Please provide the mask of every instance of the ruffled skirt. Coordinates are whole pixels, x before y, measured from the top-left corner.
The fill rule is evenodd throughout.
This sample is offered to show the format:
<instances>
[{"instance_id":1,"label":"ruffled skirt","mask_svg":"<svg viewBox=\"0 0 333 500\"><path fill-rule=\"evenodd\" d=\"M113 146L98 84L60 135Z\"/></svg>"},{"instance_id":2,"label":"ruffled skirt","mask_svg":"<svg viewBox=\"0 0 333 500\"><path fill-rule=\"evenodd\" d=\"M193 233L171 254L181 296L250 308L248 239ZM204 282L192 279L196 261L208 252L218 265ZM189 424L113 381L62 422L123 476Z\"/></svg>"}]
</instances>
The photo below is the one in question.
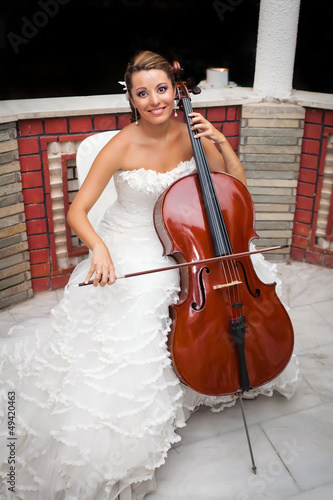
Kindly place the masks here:
<instances>
[{"instance_id":1,"label":"ruffled skirt","mask_svg":"<svg viewBox=\"0 0 333 500\"><path fill-rule=\"evenodd\" d=\"M231 396L211 397L200 395L180 383L173 370L166 344L170 326L169 305L177 300L179 289L179 271L168 271L136 278L120 279L112 286L74 288L72 284L84 281L90 266L90 258L77 266L58 306L52 310L50 318L32 320L11 329L8 337L0 343L1 437L3 443L15 443L15 494L9 490L10 465L8 461L10 447L2 446L0 452L0 468L2 480L1 498L17 498L27 500L115 500L124 489L130 488L133 499L141 499L151 488L155 469L163 464L170 447L181 439L175 429L184 426L190 412L202 404L210 406L214 412L236 403ZM115 239L110 232L103 237L110 249L118 274L169 265L169 259L161 256L161 247L152 227L142 230L131 228L118 233ZM260 393L270 396L275 388L288 397L293 394L298 376L297 362L293 357L286 370L271 383L250 393L250 397ZM262 279L273 282L271 265L258 256L255 265ZM15 393L15 428L10 436L8 422L8 394Z\"/></svg>"}]
</instances>

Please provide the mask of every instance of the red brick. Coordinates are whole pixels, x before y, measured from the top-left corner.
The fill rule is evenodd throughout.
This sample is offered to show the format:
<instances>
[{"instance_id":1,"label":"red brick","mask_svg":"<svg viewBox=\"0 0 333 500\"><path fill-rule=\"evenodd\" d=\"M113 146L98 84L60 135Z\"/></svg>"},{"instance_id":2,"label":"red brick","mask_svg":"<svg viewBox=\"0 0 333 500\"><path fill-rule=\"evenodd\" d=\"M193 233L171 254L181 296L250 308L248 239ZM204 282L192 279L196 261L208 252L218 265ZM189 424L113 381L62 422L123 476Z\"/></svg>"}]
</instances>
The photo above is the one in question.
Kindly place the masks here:
<instances>
[{"instance_id":1,"label":"red brick","mask_svg":"<svg viewBox=\"0 0 333 500\"><path fill-rule=\"evenodd\" d=\"M131 123L130 120L131 115L128 113L124 113L126 114L119 114L118 117L118 129L122 129L123 128Z\"/></svg>"},{"instance_id":2,"label":"red brick","mask_svg":"<svg viewBox=\"0 0 333 500\"><path fill-rule=\"evenodd\" d=\"M228 137L227 139L230 145L235 152L239 151L238 150L239 144L239 137Z\"/></svg>"},{"instance_id":3,"label":"red brick","mask_svg":"<svg viewBox=\"0 0 333 500\"><path fill-rule=\"evenodd\" d=\"M54 233L54 228L53 213L51 195L47 193L45 198L47 217L48 221L49 233Z\"/></svg>"},{"instance_id":4,"label":"red brick","mask_svg":"<svg viewBox=\"0 0 333 500\"><path fill-rule=\"evenodd\" d=\"M85 134L69 135L59 136L59 142L74 141L82 141L89 136L93 135L93 133L89 133L91 134Z\"/></svg>"},{"instance_id":5,"label":"red brick","mask_svg":"<svg viewBox=\"0 0 333 500\"><path fill-rule=\"evenodd\" d=\"M207 120L211 122L225 121L226 119L226 108L224 107L219 107L217 108L209 108L207 111Z\"/></svg>"},{"instance_id":6,"label":"red brick","mask_svg":"<svg viewBox=\"0 0 333 500\"><path fill-rule=\"evenodd\" d=\"M333 255L326 255L324 258L324 263L325 267L332 268L333 268Z\"/></svg>"},{"instance_id":7,"label":"red brick","mask_svg":"<svg viewBox=\"0 0 333 500\"><path fill-rule=\"evenodd\" d=\"M300 168L299 178L298 180L302 182L313 183L311 184L316 184L317 178L317 170L306 169L302 168L301 170Z\"/></svg>"},{"instance_id":8,"label":"red brick","mask_svg":"<svg viewBox=\"0 0 333 500\"><path fill-rule=\"evenodd\" d=\"M304 197L302 196L298 196L296 200L296 208L299 209L312 211L313 209L313 198Z\"/></svg>"},{"instance_id":9,"label":"red brick","mask_svg":"<svg viewBox=\"0 0 333 500\"><path fill-rule=\"evenodd\" d=\"M314 207L313 211L318 214L321 198L320 194L319 196L315 196L314 201ZM318 180L316 193L321 193L323 184L323 177L319 177ZM315 221L313 222L318 222L316 221Z\"/></svg>"},{"instance_id":10,"label":"red brick","mask_svg":"<svg viewBox=\"0 0 333 500\"><path fill-rule=\"evenodd\" d=\"M239 122L233 121L235 122L225 122L223 123L222 132L226 137L235 136L239 136L239 130L240 126Z\"/></svg>"},{"instance_id":11,"label":"red brick","mask_svg":"<svg viewBox=\"0 0 333 500\"><path fill-rule=\"evenodd\" d=\"M325 112L324 121L325 125L332 126L333 126L333 112L331 111L327 111Z\"/></svg>"},{"instance_id":12,"label":"red brick","mask_svg":"<svg viewBox=\"0 0 333 500\"><path fill-rule=\"evenodd\" d=\"M301 154L300 163L300 167L303 168L317 169L318 167L318 156L316 156L305 154Z\"/></svg>"},{"instance_id":13,"label":"red brick","mask_svg":"<svg viewBox=\"0 0 333 500\"><path fill-rule=\"evenodd\" d=\"M43 234L39 235L36 235L28 236L28 244L29 250L33 250L43 248L48 248L48 238L47 234Z\"/></svg>"},{"instance_id":14,"label":"red brick","mask_svg":"<svg viewBox=\"0 0 333 500\"><path fill-rule=\"evenodd\" d=\"M31 156L22 156L20 157L20 161L21 171L23 172L41 170L41 163L40 156L38 155L35 155Z\"/></svg>"},{"instance_id":15,"label":"red brick","mask_svg":"<svg viewBox=\"0 0 333 500\"><path fill-rule=\"evenodd\" d=\"M72 266L68 268L65 268L61 269L61 273L59 272L58 271L57 275L61 274L64 275L72 275L70 274L74 271L75 267L76 266Z\"/></svg>"},{"instance_id":16,"label":"red brick","mask_svg":"<svg viewBox=\"0 0 333 500\"><path fill-rule=\"evenodd\" d=\"M227 107L227 119L228 121L232 121L236 120L237 112L236 107L232 106L233 107Z\"/></svg>"},{"instance_id":17,"label":"red brick","mask_svg":"<svg viewBox=\"0 0 333 500\"><path fill-rule=\"evenodd\" d=\"M90 117L71 117L73 118L69 118L69 129L71 133L86 132L92 131L92 118Z\"/></svg>"},{"instance_id":18,"label":"red brick","mask_svg":"<svg viewBox=\"0 0 333 500\"><path fill-rule=\"evenodd\" d=\"M46 151L45 151L43 152L42 153L42 166L44 177L44 190L45 194L50 193L51 189L50 184L50 173L48 161L48 156Z\"/></svg>"},{"instance_id":19,"label":"red brick","mask_svg":"<svg viewBox=\"0 0 333 500\"><path fill-rule=\"evenodd\" d=\"M241 120L242 107L241 106L237 106L236 109L236 120Z\"/></svg>"},{"instance_id":20,"label":"red brick","mask_svg":"<svg viewBox=\"0 0 333 500\"><path fill-rule=\"evenodd\" d=\"M320 141L318 140L307 139L303 139L302 144L302 153L312 154L314 155L318 155L320 150Z\"/></svg>"},{"instance_id":21,"label":"red brick","mask_svg":"<svg viewBox=\"0 0 333 500\"><path fill-rule=\"evenodd\" d=\"M43 182L41 172L29 172L27 173L23 173L21 174L22 184L22 188L25 189L43 186Z\"/></svg>"},{"instance_id":22,"label":"red brick","mask_svg":"<svg viewBox=\"0 0 333 500\"><path fill-rule=\"evenodd\" d=\"M307 183L302 182L298 182L297 191L297 195L302 196L313 197L315 193L315 185Z\"/></svg>"},{"instance_id":23,"label":"red brick","mask_svg":"<svg viewBox=\"0 0 333 500\"><path fill-rule=\"evenodd\" d=\"M304 250L298 248L292 247L291 246L290 253L290 257L295 260L302 261L304 260L305 252Z\"/></svg>"},{"instance_id":24,"label":"red brick","mask_svg":"<svg viewBox=\"0 0 333 500\"><path fill-rule=\"evenodd\" d=\"M52 270L52 274L54 274L58 269L58 264L56 250L55 241L55 237L54 233L49 232L50 248L50 254Z\"/></svg>"},{"instance_id":25,"label":"red brick","mask_svg":"<svg viewBox=\"0 0 333 500\"><path fill-rule=\"evenodd\" d=\"M292 240L292 246L295 247L300 248L307 249L308 245L308 239L297 235L293 235Z\"/></svg>"},{"instance_id":26,"label":"red brick","mask_svg":"<svg viewBox=\"0 0 333 500\"><path fill-rule=\"evenodd\" d=\"M39 143L38 138L20 138L22 139L18 139L18 150L20 155L24 155L38 153L39 151Z\"/></svg>"},{"instance_id":27,"label":"red brick","mask_svg":"<svg viewBox=\"0 0 333 500\"><path fill-rule=\"evenodd\" d=\"M101 116L96 116L94 119L94 129L97 130L112 130L116 129L116 116L114 115L99 115Z\"/></svg>"},{"instance_id":28,"label":"red brick","mask_svg":"<svg viewBox=\"0 0 333 500\"><path fill-rule=\"evenodd\" d=\"M310 211L297 209L295 210L294 219L295 221L305 223L310 224L312 220L312 212Z\"/></svg>"},{"instance_id":29,"label":"red brick","mask_svg":"<svg viewBox=\"0 0 333 500\"><path fill-rule=\"evenodd\" d=\"M293 231L293 233L299 236L308 237L310 233L311 226L309 224L305 224L298 222L294 222Z\"/></svg>"},{"instance_id":30,"label":"red brick","mask_svg":"<svg viewBox=\"0 0 333 500\"><path fill-rule=\"evenodd\" d=\"M323 254L319 252L307 251L305 257L305 262L312 264L321 265L323 265L324 261L324 256Z\"/></svg>"},{"instance_id":31,"label":"red brick","mask_svg":"<svg viewBox=\"0 0 333 500\"><path fill-rule=\"evenodd\" d=\"M322 126L317 124L316 124L305 123L304 128L304 138L315 139L320 139L322 134Z\"/></svg>"},{"instance_id":32,"label":"red brick","mask_svg":"<svg viewBox=\"0 0 333 500\"><path fill-rule=\"evenodd\" d=\"M67 120L66 118L51 118L45 120L45 134L49 134L68 133Z\"/></svg>"},{"instance_id":33,"label":"red brick","mask_svg":"<svg viewBox=\"0 0 333 500\"><path fill-rule=\"evenodd\" d=\"M26 219L28 220L41 218L45 217L45 208L43 204L40 203L38 204L25 205L25 209Z\"/></svg>"},{"instance_id":34,"label":"red brick","mask_svg":"<svg viewBox=\"0 0 333 500\"><path fill-rule=\"evenodd\" d=\"M23 196L24 204L29 204L42 203L44 200L44 192L42 188L33 188L35 189L31 189L23 190Z\"/></svg>"},{"instance_id":35,"label":"red brick","mask_svg":"<svg viewBox=\"0 0 333 500\"><path fill-rule=\"evenodd\" d=\"M46 291L50 289L49 280L48 276L47 278L44 278L32 279L31 284L32 282L32 288L34 292L37 292Z\"/></svg>"},{"instance_id":36,"label":"red brick","mask_svg":"<svg viewBox=\"0 0 333 500\"><path fill-rule=\"evenodd\" d=\"M180 110L177 110L177 116L172 115L172 119L173 119L179 122L183 123L184 121L184 112Z\"/></svg>"},{"instance_id":37,"label":"red brick","mask_svg":"<svg viewBox=\"0 0 333 500\"><path fill-rule=\"evenodd\" d=\"M205 118L207 119L207 108L193 108L193 112L199 113L200 114Z\"/></svg>"},{"instance_id":38,"label":"red brick","mask_svg":"<svg viewBox=\"0 0 333 500\"><path fill-rule=\"evenodd\" d=\"M49 262L49 250L47 249L42 249L38 250L30 251L29 256L30 264L37 264L42 263Z\"/></svg>"},{"instance_id":39,"label":"red brick","mask_svg":"<svg viewBox=\"0 0 333 500\"><path fill-rule=\"evenodd\" d=\"M313 109L308 108L306 111L305 122L316 123L322 123L323 115L323 110Z\"/></svg>"},{"instance_id":40,"label":"red brick","mask_svg":"<svg viewBox=\"0 0 333 500\"><path fill-rule=\"evenodd\" d=\"M43 134L43 125L42 120L36 119L32 119L34 120L28 120L20 121L19 124L20 134L21 136L25 136L38 135Z\"/></svg>"},{"instance_id":41,"label":"red brick","mask_svg":"<svg viewBox=\"0 0 333 500\"><path fill-rule=\"evenodd\" d=\"M49 276L50 272L50 267L49 263L42 263L38 264L32 264L30 267L31 277L33 278L37 278Z\"/></svg>"},{"instance_id":42,"label":"red brick","mask_svg":"<svg viewBox=\"0 0 333 500\"><path fill-rule=\"evenodd\" d=\"M53 142L57 142L57 137L53 136L44 136L40 138L40 148L42 152L46 152L48 147L49 143Z\"/></svg>"},{"instance_id":43,"label":"red brick","mask_svg":"<svg viewBox=\"0 0 333 500\"><path fill-rule=\"evenodd\" d=\"M66 275L62 275L51 277L51 286L52 290L61 289L59 288L64 288L67 284L69 280L70 276L70 274Z\"/></svg>"},{"instance_id":44,"label":"red brick","mask_svg":"<svg viewBox=\"0 0 333 500\"><path fill-rule=\"evenodd\" d=\"M47 227L45 219L37 219L33 220L30 220L26 221L27 233L27 235L39 234L46 233L47 231Z\"/></svg>"}]
</instances>

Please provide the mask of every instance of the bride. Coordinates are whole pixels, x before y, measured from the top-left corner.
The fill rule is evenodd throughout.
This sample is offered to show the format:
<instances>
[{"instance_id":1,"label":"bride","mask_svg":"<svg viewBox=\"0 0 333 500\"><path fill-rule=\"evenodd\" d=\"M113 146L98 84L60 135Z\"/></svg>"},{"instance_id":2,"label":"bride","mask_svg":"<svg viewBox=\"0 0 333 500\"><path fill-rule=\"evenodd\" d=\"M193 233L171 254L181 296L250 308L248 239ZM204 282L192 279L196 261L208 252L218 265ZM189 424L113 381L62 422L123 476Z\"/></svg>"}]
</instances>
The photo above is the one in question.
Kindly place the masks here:
<instances>
[{"instance_id":1,"label":"bride","mask_svg":"<svg viewBox=\"0 0 333 500\"><path fill-rule=\"evenodd\" d=\"M100 152L69 210L67 222L90 250L89 258L76 267L64 292L64 297L47 320L35 319L13 328L0 345L1 435L4 444L11 443L15 456L14 464L9 464L10 447L2 446L0 452L1 498L32 500L116 500L123 491L130 491L133 499L142 499L153 487L154 470L162 465L172 444L180 440L176 430L184 425L191 411L203 403L217 411L234 404L235 399L229 396L215 397L198 394L181 384L173 371L167 347L167 338L170 328L169 305L177 301L179 290L179 274L176 270L118 281L115 276L140 270L170 265L170 258L162 256L162 247L153 226L153 209L158 196L176 180L195 171L196 167L186 125L172 119L175 94L175 83L171 67L160 55L141 51L128 65L125 77L132 113L132 123L119 132ZM191 113L192 126L201 138L209 165L213 171L226 172L247 184L243 167L225 137L199 113ZM276 389L289 398L294 392L298 376L297 363L294 357L281 375L265 386L248 393L251 398L260 393L270 395ZM96 233L86 216L100 195L113 176L118 198L106 212ZM258 256L254 264L260 277L272 281L267 274L269 266ZM16 405L15 420L9 426L7 416L14 397ZM72 284L93 279L93 285L75 289Z\"/></svg>"}]
</instances>

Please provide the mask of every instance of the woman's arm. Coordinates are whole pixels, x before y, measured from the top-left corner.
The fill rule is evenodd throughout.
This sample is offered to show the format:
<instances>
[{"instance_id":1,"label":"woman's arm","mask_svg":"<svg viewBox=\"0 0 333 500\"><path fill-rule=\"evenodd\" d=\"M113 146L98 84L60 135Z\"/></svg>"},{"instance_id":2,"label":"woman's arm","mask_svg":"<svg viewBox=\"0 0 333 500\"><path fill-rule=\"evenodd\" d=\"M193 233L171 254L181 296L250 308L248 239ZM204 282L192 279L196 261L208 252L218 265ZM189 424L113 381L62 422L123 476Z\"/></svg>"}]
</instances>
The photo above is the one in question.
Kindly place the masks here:
<instances>
[{"instance_id":1,"label":"woman's arm","mask_svg":"<svg viewBox=\"0 0 333 500\"><path fill-rule=\"evenodd\" d=\"M224 135L220 132L208 121L199 113L193 113L188 116L192 117L192 130L198 130L197 138L201 137L207 159L211 170L214 171L225 172L237 178L246 186L246 178L243 166ZM218 151L214 143L219 145L221 155Z\"/></svg>"},{"instance_id":2,"label":"woman's arm","mask_svg":"<svg viewBox=\"0 0 333 500\"><path fill-rule=\"evenodd\" d=\"M103 148L96 158L85 180L73 201L67 215L67 222L72 228L83 243L93 252L90 269L86 279L88 282L95 272L94 286L114 283L116 278L113 264L108 250L103 241L96 232L89 221L87 215L102 193L114 173L119 167L119 155L121 147L121 142L120 138L115 137Z\"/></svg>"}]
</instances>

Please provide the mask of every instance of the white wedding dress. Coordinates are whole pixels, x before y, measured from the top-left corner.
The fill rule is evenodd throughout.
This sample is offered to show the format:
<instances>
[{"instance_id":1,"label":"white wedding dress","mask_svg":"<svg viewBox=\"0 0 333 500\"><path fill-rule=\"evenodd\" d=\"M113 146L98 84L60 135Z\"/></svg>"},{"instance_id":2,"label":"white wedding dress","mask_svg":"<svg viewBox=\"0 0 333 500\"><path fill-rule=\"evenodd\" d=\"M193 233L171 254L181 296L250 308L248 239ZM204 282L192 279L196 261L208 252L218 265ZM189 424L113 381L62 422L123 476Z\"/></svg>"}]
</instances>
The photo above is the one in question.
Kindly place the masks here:
<instances>
[{"instance_id":1,"label":"white wedding dress","mask_svg":"<svg viewBox=\"0 0 333 500\"><path fill-rule=\"evenodd\" d=\"M49 319L35 319L13 328L0 345L1 434L0 467L2 478L1 499L48 500L114 500L126 487L134 499L141 499L151 488L155 469L164 463L169 448L180 439L175 430L184 425L191 411L201 404L210 405L215 412L234 404L236 398L202 396L183 386L174 373L166 345L170 322L168 312L169 305L177 300L179 289L179 274L177 270L143 276L138 278L120 279L112 286L98 287L72 287L76 283L84 281L90 266L90 257L76 267L65 290L63 300L53 309ZM168 265L171 259L162 256L162 246L155 232L152 219L153 207L158 196L175 180L196 170L192 160L180 163L172 172L158 173L151 170L117 171L114 178L118 198L105 214L98 231L109 248L118 275ZM252 393L271 395L274 388L289 398L294 392L298 376L297 363L294 356L285 371L272 382ZM8 394L14 392L16 397L15 440L8 433ZM277 279L271 274L273 266L257 255L255 266L260 277L270 283ZM10 442L15 445L15 494L8 490Z\"/></svg>"}]
</instances>

